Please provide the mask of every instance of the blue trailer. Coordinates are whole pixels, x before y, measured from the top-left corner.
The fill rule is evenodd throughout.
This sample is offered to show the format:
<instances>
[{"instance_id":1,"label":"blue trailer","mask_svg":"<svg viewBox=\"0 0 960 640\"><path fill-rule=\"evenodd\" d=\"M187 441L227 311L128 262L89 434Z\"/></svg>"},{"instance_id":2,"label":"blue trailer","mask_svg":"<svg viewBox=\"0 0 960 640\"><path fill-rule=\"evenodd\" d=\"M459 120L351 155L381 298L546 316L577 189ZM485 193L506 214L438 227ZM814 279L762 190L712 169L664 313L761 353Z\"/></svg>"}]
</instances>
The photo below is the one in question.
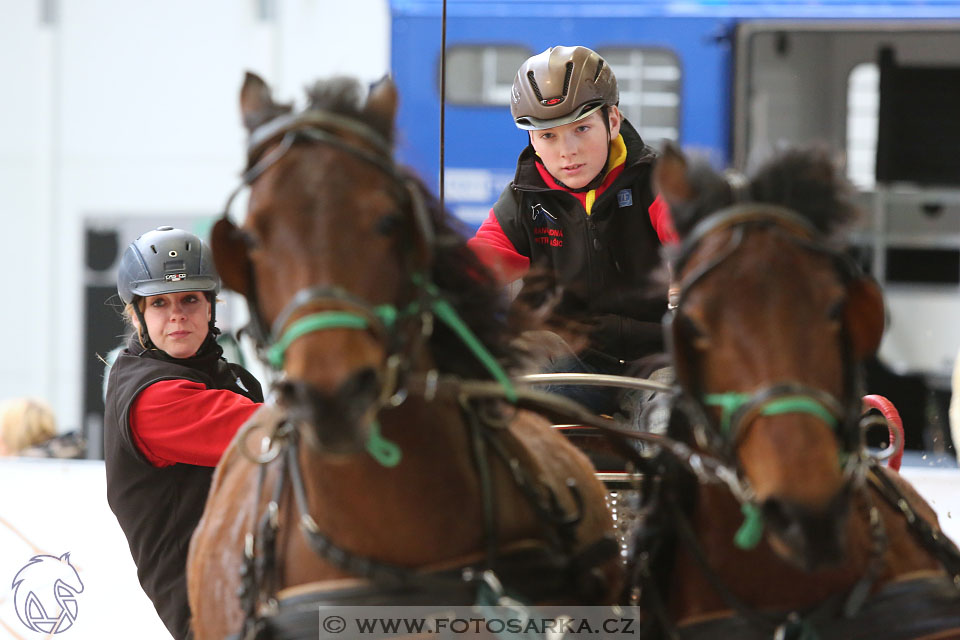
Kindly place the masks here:
<instances>
[{"instance_id":1,"label":"blue trailer","mask_svg":"<svg viewBox=\"0 0 960 640\"><path fill-rule=\"evenodd\" d=\"M747 169L783 145L823 142L842 156L868 215L853 236L864 263L884 286L891 324L880 353L893 371L920 375L932 390L946 389L960 342L960 158L960 120L939 102L928 118L922 104L911 113L891 110L890 104L916 108L910 97L880 104L881 59L937 77L937 69L957 69L960 62L960 2L940 0L849 1L593 0L447 0L445 194L447 206L468 224L478 225L514 172L515 160L527 136L512 125L507 96L516 70L524 59L553 45L586 45L600 52L616 71L621 91L621 108L647 142L655 146L669 139L707 155L717 165ZM438 185L440 132L441 0L390 0L392 71L400 91L399 154L436 189ZM927 93L960 102L960 84L950 72ZM930 174L903 166L908 152L937 164ZM918 143L916 130L928 136Z\"/></svg>"}]
</instances>

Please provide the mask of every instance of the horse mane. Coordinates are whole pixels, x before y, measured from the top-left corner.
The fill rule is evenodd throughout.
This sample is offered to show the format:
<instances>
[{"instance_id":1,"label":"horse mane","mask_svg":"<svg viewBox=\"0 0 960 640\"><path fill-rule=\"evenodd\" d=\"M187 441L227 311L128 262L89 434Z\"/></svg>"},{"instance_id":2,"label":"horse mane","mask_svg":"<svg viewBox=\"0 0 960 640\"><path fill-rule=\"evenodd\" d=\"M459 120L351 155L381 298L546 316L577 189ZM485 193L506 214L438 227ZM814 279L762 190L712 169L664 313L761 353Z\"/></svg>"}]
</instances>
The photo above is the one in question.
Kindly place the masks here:
<instances>
[{"instance_id":1,"label":"horse mane","mask_svg":"<svg viewBox=\"0 0 960 640\"><path fill-rule=\"evenodd\" d=\"M785 207L802 216L826 237L832 237L857 218L859 211L853 199L854 190L831 158L828 150L820 146L787 149L777 154L752 173L739 198L735 196L734 189L727 177L714 171L704 159L689 159L687 175L694 197L689 203L671 203L671 210L678 233L683 237L702 219L714 212L740 202L766 203Z\"/></svg>"},{"instance_id":2,"label":"horse mane","mask_svg":"<svg viewBox=\"0 0 960 640\"><path fill-rule=\"evenodd\" d=\"M508 303L503 290L489 271L466 245L467 231L462 223L441 207L438 199L412 171L402 168L403 175L413 181L422 196L436 239L431 270L432 281L483 345L506 367L513 368L522 365L523 353L512 347L510 342L520 331L519 323L508 322ZM347 76L317 81L308 91L308 109L322 110L353 118L371 127L389 141L394 139L393 121L380 114L365 109L366 96L359 81ZM444 372L472 378L489 378L490 374L468 350L461 339L437 319L429 345L437 367Z\"/></svg>"}]
</instances>

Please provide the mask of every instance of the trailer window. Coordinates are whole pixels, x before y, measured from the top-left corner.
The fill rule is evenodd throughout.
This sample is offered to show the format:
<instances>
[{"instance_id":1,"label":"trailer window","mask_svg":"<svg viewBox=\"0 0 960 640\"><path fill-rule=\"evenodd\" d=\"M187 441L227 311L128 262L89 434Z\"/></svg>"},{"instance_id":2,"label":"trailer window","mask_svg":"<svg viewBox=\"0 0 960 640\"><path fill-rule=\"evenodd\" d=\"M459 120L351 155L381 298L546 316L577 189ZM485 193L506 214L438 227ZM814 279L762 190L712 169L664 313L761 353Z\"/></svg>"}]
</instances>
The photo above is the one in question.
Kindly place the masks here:
<instances>
[{"instance_id":1,"label":"trailer window","mask_svg":"<svg viewBox=\"0 0 960 640\"><path fill-rule=\"evenodd\" d=\"M447 71L446 78L447 100L452 103L466 105L508 105L511 87L515 76L522 63L534 53L527 48L513 45L481 45L477 46L456 46L449 49L446 57Z\"/></svg>"},{"instance_id":2,"label":"trailer window","mask_svg":"<svg viewBox=\"0 0 960 640\"><path fill-rule=\"evenodd\" d=\"M870 62L856 65L849 74L847 84L846 147L848 177L853 184L862 189L872 189L875 185L875 175L879 105L879 70L877 64Z\"/></svg>"},{"instance_id":3,"label":"trailer window","mask_svg":"<svg viewBox=\"0 0 960 640\"><path fill-rule=\"evenodd\" d=\"M678 57L671 51L662 49L609 47L596 50L610 65L617 78L620 95L620 109L648 144L658 146L665 140L677 141L679 137L679 122L681 71Z\"/></svg>"}]
</instances>

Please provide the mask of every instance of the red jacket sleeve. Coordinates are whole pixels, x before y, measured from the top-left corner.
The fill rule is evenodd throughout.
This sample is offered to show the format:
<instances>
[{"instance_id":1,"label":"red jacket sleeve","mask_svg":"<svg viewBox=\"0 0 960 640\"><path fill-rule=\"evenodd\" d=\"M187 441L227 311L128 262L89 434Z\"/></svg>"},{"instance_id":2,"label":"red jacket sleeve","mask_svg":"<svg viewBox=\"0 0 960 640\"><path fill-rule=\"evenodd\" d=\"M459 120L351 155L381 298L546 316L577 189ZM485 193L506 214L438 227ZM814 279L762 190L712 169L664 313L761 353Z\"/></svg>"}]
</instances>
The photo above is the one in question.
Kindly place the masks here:
<instances>
[{"instance_id":1,"label":"red jacket sleeve","mask_svg":"<svg viewBox=\"0 0 960 640\"><path fill-rule=\"evenodd\" d=\"M659 237L661 244L676 244L679 240L675 230L669 208L665 200L658 194L654 201L648 209L651 222Z\"/></svg>"},{"instance_id":2,"label":"red jacket sleeve","mask_svg":"<svg viewBox=\"0 0 960 640\"><path fill-rule=\"evenodd\" d=\"M529 258L519 253L504 232L492 209L487 218L481 225L473 238L469 239L467 243L481 261L495 276L500 284L507 284L521 277L528 271L530 263Z\"/></svg>"},{"instance_id":3,"label":"red jacket sleeve","mask_svg":"<svg viewBox=\"0 0 960 640\"><path fill-rule=\"evenodd\" d=\"M239 394L227 390L209 389L200 383L179 379L160 381L150 385L137 396L131 409L129 422L134 441L139 450L154 466L163 467L179 463L214 467L239 428L261 405Z\"/></svg>"}]
</instances>

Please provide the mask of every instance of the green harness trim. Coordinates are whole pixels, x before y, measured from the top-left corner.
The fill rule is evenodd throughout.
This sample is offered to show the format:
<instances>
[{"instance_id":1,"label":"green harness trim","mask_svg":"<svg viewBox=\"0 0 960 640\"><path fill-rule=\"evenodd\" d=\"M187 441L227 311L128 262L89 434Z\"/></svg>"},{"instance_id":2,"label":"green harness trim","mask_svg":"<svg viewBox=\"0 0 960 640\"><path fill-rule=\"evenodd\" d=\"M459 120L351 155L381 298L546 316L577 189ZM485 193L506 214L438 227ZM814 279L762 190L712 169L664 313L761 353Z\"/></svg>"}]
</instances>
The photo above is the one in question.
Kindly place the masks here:
<instances>
[{"instance_id":1,"label":"green harness trim","mask_svg":"<svg viewBox=\"0 0 960 640\"><path fill-rule=\"evenodd\" d=\"M765 416L778 415L788 413L806 413L816 416L835 429L838 424L836 417L817 400L806 396L788 396L773 400L765 405L758 415ZM732 415L751 399L751 394L746 393L729 392L708 394L704 397L704 403L708 406L721 406L721 432L729 437L730 433Z\"/></svg>"},{"instance_id":2,"label":"green harness trim","mask_svg":"<svg viewBox=\"0 0 960 640\"><path fill-rule=\"evenodd\" d=\"M741 503L741 511L744 517L744 521L734 536L734 543L739 549L748 550L755 548L759 543L762 538L763 532L763 519L762 514L758 506L752 503Z\"/></svg>"},{"instance_id":3,"label":"green harness trim","mask_svg":"<svg viewBox=\"0 0 960 640\"><path fill-rule=\"evenodd\" d=\"M353 329L360 330L367 329L369 325L367 318L362 315L347 311L326 311L308 315L300 318L288 326L278 341L267 349L267 360L275 368L282 368L287 350L294 341L307 334L318 331L330 329ZM391 326L397 318L397 310L389 305L382 305L374 308L376 314L386 326Z\"/></svg>"},{"instance_id":4,"label":"green harness trim","mask_svg":"<svg viewBox=\"0 0 960 640\"><path fill-rule=\"evenodd\" d=\"M839 424L836 417L817 400L806 396L788 396L770 401L760 409L759 415L766 416L794 413L805 413L813 415L834 428ZM737 547L746 550L755 548L762 538L763 528L763 518L759 507L752 503L744 503L740 505L745 520L734 536L734 542ZM721 408L721 432L726 436L730 435L732 417L743 405L750 401L753 395L746 393L728 392L704 395L704 403L708 406L717 406Z\"/></svg>"},{"instance_id":5,"label":"green harness trim","mask_svg":"<svg viewBox=\"0 0 960 640\"><path fill-rule=\"evenodd\" d=\"M503 387L505 399L515 404L518 399L515 387L506 372L460 317L452 305L442 297L436 286L428 282L419 274L414 274L411 279L430 295L430 311L454 332L492 376ZM294 341L309 333L330 329L345 329L364 330L369 328L369 320L364 314L348 311L323 311L301 317L288 326L277 341L267 349L266 356L269 363L278 370L283 367L286 352ZM399 463L402 453L398 446L382 436L378 422L371 424L371 430L366 449L383 466L392 467ZM419 312L420 304L415 302L402 312L392 305L380 305L373 308L374 313L387 329L392 328L400 315L409 316Z\"/></svg>"},{"instance_id":6,"label":"green harness trim","mask_svg":"<svg viewBox=\"0 0 960 640\"><path fill-rule=\"evenodd\" d=\"M375 420L371 423L370 432L366 446L368 453L379 463L383 466L388 468L392 468L398 465L402 458L402 452L399 446L395 443L384 438L381 432L379 421Z\"/></svg>"}]
</instances>

